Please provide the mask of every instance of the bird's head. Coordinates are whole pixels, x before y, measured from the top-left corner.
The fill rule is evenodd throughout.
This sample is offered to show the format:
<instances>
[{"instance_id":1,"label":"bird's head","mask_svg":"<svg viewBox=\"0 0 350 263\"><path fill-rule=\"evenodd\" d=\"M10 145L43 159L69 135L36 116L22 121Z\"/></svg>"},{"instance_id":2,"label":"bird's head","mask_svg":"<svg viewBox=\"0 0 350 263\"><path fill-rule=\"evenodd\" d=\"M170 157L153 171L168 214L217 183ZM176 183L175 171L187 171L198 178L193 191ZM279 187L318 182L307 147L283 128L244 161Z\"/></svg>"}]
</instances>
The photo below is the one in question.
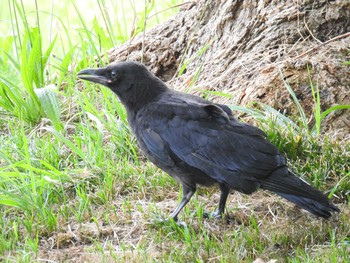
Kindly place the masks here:
<instances>
[{"instance_id":1,"label":"bird's head","mask_svg":"<svg viewBox=\"0 0 350 263\"><path fill-rule=\"evenodd\" d=\"M159 79L149 72L145 66L139 63L130 61L126 62L114 63L104 68L94 69L89 69L81 70L77 75L78 78L96 83L101 84L109 88L117 94L123 104L130 110L135 110L148 102L167 89L166 85Z\"/></svg>"}]
</instances>

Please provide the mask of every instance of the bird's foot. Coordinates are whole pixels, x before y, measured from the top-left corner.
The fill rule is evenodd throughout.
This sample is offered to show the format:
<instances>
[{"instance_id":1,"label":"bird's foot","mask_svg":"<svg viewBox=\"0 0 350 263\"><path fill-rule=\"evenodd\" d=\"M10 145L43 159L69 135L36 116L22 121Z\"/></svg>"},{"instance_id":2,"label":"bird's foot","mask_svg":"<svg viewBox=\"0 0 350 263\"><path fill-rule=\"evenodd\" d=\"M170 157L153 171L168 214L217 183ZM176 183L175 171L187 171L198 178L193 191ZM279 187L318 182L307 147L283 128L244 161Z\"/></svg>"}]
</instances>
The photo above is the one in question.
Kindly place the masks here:
<instances>
[{"instance_id":1,"label":"bird's foot","mask_svg":"<svg viewBox=\"0 0 350 263\"><path fill-rule=\"evenodd\" d=\"M212 213L212 217L216 219L222 219L223 217L223 212L216 210L218 211L216 211Z\"/></svg>"},{"instance_id":2,"label":"bird's foot","mask_svg":"<svg viewBox=\"0 0 350 263\"><path fill-rule=\"evenodd\" d=\"M180 227L187 228L187 224L183 221L179 221L177 216L175 217L170 217L168 220L169 223L171 224L175 224Z\"/></svg>"},{"instance_id":3,"label":"bird's foot","mask_svg":"<svg viewBox=\"0 0 350 263\"><path fill-rule=\"evenodd\" d=\"M187 226L186 222L182 221L177 221L175 222L177 226L183 228L187 228Z\"/></svg>"},{"instance_id":4,"label":"bird's foot","mask_svg":"<svg viewBox=\"0 0 350 263\"><path fill-rule=\"evenodd\" d=\"M224 214L218 211L216 211L211 213L203 212L203 218L208 219L222 219L223 215Z\"/></svg>"},{"instance_id":5,"label":"bird's foot","mask_svg":"<svg viewBox=\"0 0 350 263\"><path fill-rule=\"evenodd\" d=\"M170 217L171 218L167 218L161 217L163 218L159 218L155 220L154 219L155 224L161 226L176 226L186 228L187 226L187 224L183 221L179 221L177 217L176 218Z\"/></svg>"}]
</instances>

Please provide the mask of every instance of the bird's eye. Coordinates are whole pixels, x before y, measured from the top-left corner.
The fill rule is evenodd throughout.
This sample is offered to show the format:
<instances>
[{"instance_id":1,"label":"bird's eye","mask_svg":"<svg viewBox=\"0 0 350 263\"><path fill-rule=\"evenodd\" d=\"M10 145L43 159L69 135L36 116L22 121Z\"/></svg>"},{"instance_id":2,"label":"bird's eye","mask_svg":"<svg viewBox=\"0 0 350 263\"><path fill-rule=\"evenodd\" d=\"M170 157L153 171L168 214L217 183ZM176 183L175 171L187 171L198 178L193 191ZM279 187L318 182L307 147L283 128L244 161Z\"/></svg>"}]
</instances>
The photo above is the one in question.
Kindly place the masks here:
<instances>
[{"instance_id":1,"label":"bird's eye","mask_svg":"<svg viewBox=\"0 0 350 263\"><path fill-rule=\"evenodd\" d=\"M115 71L111 71L110 76L112 77L110 78L116 79L117 77L117 72Z\"/></svg>"}]
</instances>

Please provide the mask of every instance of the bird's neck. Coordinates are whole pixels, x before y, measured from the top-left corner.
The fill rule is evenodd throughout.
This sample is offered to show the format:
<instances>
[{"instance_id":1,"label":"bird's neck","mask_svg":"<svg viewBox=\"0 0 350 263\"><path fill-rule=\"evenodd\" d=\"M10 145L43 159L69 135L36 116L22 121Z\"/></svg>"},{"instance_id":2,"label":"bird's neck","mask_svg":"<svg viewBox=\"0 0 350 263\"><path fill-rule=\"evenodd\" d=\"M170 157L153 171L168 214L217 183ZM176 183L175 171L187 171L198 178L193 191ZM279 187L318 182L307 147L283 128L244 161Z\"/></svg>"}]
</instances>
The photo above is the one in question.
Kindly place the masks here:
<instances>
[{"instance_id":1,"label":"bird's neck","mask_svg":"<svg viewBox=\"0 0 350 263\"><path fill-rule=\"evenodd\" d=\"M126 97L127 98L120 97L121 101L124 105L127 110L128 114L128 115L135 116L140 109L150 103L157 100L162 94L163 93L169 90L169 88L162 82L157 78L147 83L141 83L142 87L138 89L137 88L138 92L133 92Z\"/></svg>"}]
</instances>

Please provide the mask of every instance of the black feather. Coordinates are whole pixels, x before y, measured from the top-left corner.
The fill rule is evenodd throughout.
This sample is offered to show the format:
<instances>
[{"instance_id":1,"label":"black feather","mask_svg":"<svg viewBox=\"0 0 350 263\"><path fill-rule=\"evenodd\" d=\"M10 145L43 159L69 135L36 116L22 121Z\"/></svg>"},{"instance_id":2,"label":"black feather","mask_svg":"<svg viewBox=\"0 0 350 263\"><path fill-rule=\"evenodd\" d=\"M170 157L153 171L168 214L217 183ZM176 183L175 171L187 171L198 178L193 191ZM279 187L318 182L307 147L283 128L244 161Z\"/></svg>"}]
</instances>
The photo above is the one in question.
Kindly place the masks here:
<instances>
[{"instance_id":1,"label":"black feather","mask_svg":"<svg viewBox=\"0 0 350 263\"><path fill-rule=\"evenodd\" d=\"M88 69L77 73L80 78L99 83L108 87L117 94L127 111L128 121L136 137L141 149L152 162L178 180L183 185L183 198L178 207L172 215L176 219L178 214L187 203L195 191L197 185L208 185L219 184L222 193L217 214L223 213L227 196L230 189L234 189L244 193L249 194L260 188L272 191L281 196L318 216L326 218L330 217L331 213L340 210L331 204L326 196L300 179L288 170L285 159L274 145L267 141L264 132L258 128L248 124L239 122L233 117L230 109L225 105L212 103L199 97L170 90L163 82L148 71L143 65L133 62L117 63L102 69Z\"/></svg>"}]
</instances>

